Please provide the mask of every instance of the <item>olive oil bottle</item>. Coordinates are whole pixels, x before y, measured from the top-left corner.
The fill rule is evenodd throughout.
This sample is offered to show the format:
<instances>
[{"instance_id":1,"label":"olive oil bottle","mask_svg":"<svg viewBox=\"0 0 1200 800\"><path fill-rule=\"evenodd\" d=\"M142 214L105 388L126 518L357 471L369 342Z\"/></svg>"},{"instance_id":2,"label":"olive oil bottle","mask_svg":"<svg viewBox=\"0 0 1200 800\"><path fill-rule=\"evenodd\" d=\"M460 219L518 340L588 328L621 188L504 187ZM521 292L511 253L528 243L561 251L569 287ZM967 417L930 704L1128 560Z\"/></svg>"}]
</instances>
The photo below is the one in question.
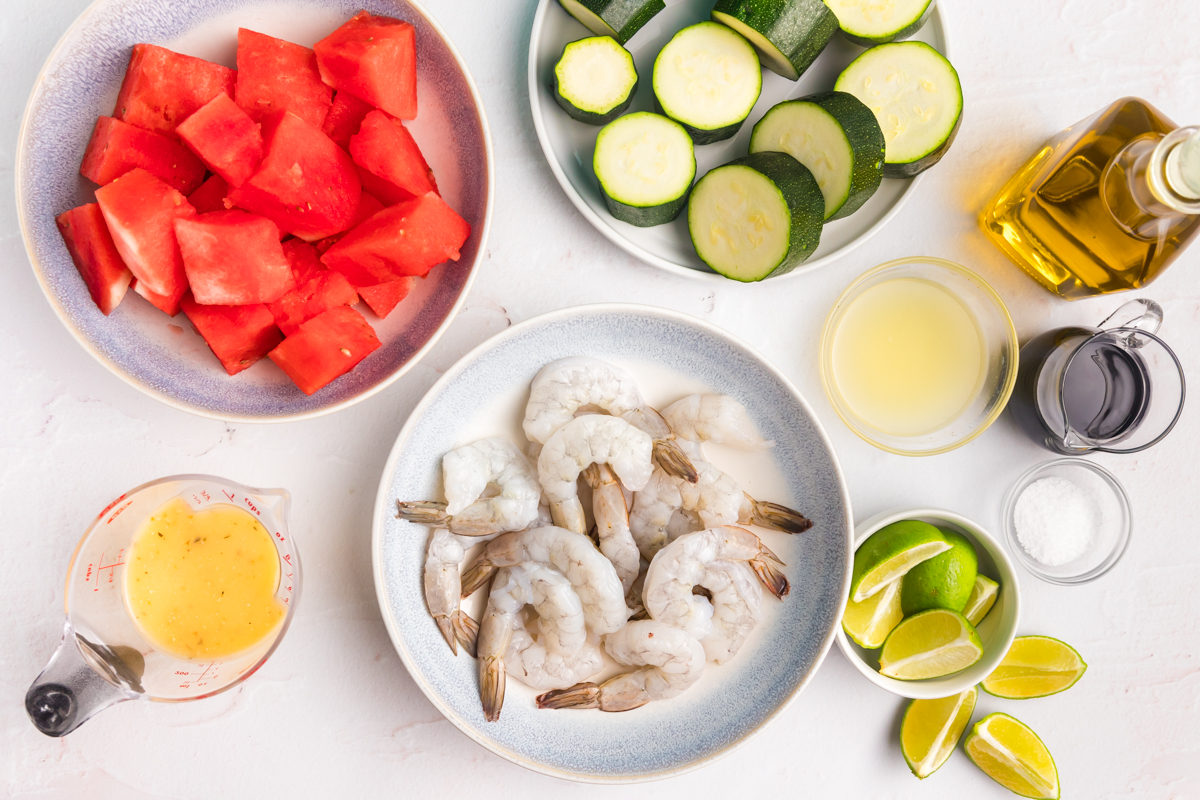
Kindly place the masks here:
<instances>
[{"instance_id":1,"label":"olive oil bottle","mask_svg":"<svg viewBox=\"0 0 1200 800\"><path fill-rule=\"evenodd\" d=\"M1179 128L1148 103L1135 98L1124 98L1055 137L1015 174L981 214L980 224L991 239L1029 274L1053 292L1068 300L1138 288L1150 283L1169 266L1200 229L1200 127Z\"/></svg>"}]
</instances>

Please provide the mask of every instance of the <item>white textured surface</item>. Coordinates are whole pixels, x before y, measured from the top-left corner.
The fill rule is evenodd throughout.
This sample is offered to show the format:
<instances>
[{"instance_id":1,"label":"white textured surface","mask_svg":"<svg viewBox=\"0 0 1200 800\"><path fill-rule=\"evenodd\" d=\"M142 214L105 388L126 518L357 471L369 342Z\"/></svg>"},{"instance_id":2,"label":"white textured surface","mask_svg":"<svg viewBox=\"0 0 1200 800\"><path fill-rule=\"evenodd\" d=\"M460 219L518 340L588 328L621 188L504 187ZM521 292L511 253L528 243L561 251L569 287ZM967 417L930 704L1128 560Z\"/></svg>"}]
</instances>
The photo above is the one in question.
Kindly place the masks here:
<instances>
[{"instance_id":1,"label":"white textured surface","mask_svg":"<svg viewBox=\"0 0 1200 800\"><path fill-rule=\"evenodd\" d=\"M406 675L384 632L372 586L369 549L371 509L380 469L407 412L444 369L470 348L511 323L554 308L594 301L637 301L667 306L708 319L755 344L793 378L825 421L842 460L859 517L901 505L943 506L998 529L1003 492L1025 468L1052 455L1022 438L1006 415L977 441L953 453L918 461L887 455L858 440L837 420L819 388L815 349L826 310L853 276L890 257L929 254L960 261L983 274L1008 302L1023 338L1057 324L1097 322L1125 297L1064 304L1039 288L990 245L975 228L975 213L1013 169L1050 135L1124 94L1143 96L1181 124L1200 121L1200 6L1189 0L1159 0L1153 7L1121 0L943 0L967 100L959 142L889 228L837 266L782 285L709 287L639 265L600 237L567 203L542 158L530 122L524 75L532 1L430 0L427 4L466 55L486 102L497 154L497 214L489 254L463 314L425 361L387 391L335 416L284 426L230 426L176 412L135 392L96 364L59 325L28 268L13 209L12 168L18 120L39 65L86 0L46 0L35 3L6 2L0 12L0 177L0 382L0 498L5 514L0 610L0 792L7 796L107 797L452 796L674 796L1011 797L956 753L939 773L921 784L908 773L895 743L903 702L869 685L834 650L811 685L785 714L738 754L668 784L629 788L573 787L523 771L478 748L440 717ZM63 741L45 739L24 719L23 693L58 642L63 571L80 532L113 496L148 479L183 471L216 473L253 485L286 487L295 494L294 529L305 555L306 592L287 640L264 669L240 689L207 701L177 706L131 703L109 710ZM1200 617L1198 521L1200 424L1194 401L1169 439L1145 454L1097 458L1120 477L1132 498L1137 522L1125 561L1093 585L1059 588L1023 575L1024 632L1059 636L1077 647L1091 667L1081 682L1064 695L1019 703L981 696L977 714L1003 709L1033 726L1054 753L1068 798L1183 798L1200 793ZM1165 335L1194 381L1200 373L1200 249L1194 248L1146 293L1166 308Z\"/></svg>"}]
</instances>

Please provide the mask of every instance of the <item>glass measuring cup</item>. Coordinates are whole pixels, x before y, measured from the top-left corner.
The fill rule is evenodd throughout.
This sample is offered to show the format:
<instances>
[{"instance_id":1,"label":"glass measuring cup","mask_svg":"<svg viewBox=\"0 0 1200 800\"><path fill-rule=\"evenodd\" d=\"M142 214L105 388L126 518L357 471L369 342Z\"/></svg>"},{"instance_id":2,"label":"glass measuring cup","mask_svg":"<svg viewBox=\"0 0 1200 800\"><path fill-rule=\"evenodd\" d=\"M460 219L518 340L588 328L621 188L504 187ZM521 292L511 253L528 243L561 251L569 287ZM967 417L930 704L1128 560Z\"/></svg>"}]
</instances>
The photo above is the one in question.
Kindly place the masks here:
<instances>
[{"instance_id":1,"label":"glass measuring cup","mask_svg":"<svg viewBox=\"0 0 1200 800\"><path fill-rule=\"evenodd\" d=\"M1048 331L1029 341L1021 350L1017 383L1010 406L1017 422L1039 443L1056 452L1076 455L1095 450L1116 453L1138 452L1158 443L1171 431L1183 410L1186 391L1183 369L1174 353L1156 334L1163 320L1162 308L1152 300L1138 299L1125 304L1096 327L1067 327Z\"/></svg>"},{"instance_id":2,"label":"glass measuring cup","mask_svg":"<svg viewBox=\"0 0 1200 800\"><path fill-rule=\"evenodd\" d=\"M115 703L137 699L173 702L201 699L225 691L252 675L274 651L289 626L300 591L301 571L298 553L287 526L290 497L283 489L253 489L211 475L178 475L150 482L123 494L100 513L79 542L68 568L65 591L66 618L62 642L26 694L26 711L40 732L56 737L68 734L93 715ZM271 634L248 649L221 660L201 662L183 660L156 647L145 638L128 609L124 588L125 561L135 537L153 512L177 497L196 511L216 505L232 505L251 513L271 535L280 559L280 577L275 596L287 609Z\"/></svg>"}]
</instances>

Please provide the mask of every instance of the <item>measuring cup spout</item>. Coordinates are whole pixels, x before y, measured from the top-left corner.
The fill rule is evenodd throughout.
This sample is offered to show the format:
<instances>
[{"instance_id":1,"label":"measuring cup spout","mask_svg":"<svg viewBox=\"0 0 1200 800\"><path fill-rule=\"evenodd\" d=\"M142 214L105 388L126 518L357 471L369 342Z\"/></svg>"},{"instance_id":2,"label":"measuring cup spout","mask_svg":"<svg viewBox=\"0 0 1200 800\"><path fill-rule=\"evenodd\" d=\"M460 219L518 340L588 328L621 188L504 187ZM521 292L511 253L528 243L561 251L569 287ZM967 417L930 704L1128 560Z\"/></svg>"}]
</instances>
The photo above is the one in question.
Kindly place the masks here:
<instances>
[{"instance_id":1,"label":"measuring cup spout","mask_svg":"<svg viewBox=\"0 0 1200 800\"><path fill-rule=\"evenodd\" d=\"M132 648L110 648L92 643L76 633L69 621L64 624L63 640L46 666L28 690L25 700L26 712L37 729L48 736L59 737L69 733L95 714L114 704L139 697L141 692L140 677L145 665L140 653Z\"/></svg>"}]
</instances>

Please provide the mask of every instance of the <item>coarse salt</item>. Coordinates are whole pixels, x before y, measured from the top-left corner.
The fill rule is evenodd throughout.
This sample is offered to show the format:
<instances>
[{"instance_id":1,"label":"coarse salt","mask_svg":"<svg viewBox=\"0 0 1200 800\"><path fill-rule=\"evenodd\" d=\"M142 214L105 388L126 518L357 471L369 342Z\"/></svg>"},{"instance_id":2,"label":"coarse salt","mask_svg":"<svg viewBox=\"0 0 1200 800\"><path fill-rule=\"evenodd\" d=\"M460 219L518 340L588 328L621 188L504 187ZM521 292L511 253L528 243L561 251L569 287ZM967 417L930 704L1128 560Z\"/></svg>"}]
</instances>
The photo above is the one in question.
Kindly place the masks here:
<instances>
[{"instance_id":1,"label":"coarse salt","mask_svg":"<svg viewBox=\"0 0 1200 800\"><path fill-rule=\"evenodd\" d=\"M1037 561L1047 566L1062 566L1082 556L1088 550L1098 523L1099 511L1096 499L1076 483L1061 477L1045 477L1027 486L1018 497L1014 510L1014 523L1018 540L1027 553Z\"/></svg>"}]
</instances>

